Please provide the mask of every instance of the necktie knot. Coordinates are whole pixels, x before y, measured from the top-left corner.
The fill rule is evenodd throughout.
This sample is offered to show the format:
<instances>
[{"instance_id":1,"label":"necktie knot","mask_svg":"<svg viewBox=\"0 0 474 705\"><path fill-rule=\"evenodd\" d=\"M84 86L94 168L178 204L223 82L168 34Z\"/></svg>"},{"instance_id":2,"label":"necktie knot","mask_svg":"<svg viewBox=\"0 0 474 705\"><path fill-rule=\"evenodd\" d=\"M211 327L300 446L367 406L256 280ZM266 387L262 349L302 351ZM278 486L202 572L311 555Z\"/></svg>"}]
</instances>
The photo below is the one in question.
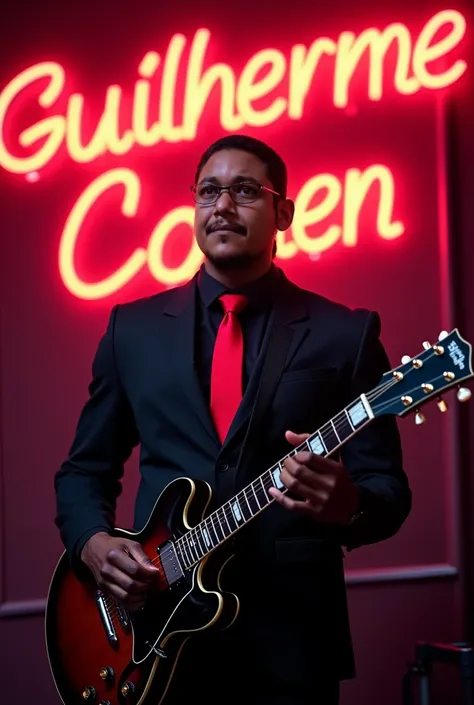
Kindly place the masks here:
<instances>
[{"instance_id":1,"label":"necktie knot","mask_svg":"<svg viewBox=\"0 0 474 705\"><path fill-rule=\"evenodd\" d=\"M243 295L239 294L225 294L220 297L225 314L230 313L228 312L238 314L244 309L248 302L248 298Z\"/></svg>"}]
</instances>

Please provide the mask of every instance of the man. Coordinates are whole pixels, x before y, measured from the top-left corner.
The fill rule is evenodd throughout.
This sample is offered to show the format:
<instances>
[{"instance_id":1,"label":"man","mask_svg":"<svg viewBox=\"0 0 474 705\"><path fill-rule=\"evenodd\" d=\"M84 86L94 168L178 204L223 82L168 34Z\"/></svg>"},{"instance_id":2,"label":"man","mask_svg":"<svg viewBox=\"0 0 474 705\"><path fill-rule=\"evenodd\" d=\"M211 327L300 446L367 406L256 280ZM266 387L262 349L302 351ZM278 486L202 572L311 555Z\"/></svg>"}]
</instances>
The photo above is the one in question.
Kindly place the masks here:
<instances>
[{"instance_id":1,"label":"man","mask_svg":"<svg viewBox=\"0 0 474 705\"><path fill-rule=\"evenodd\" d=\"M141 480L135 507L135 530L145 523L161 490L173 479L184 475L205 480L212 486L215 509L292 450L359 395L373 388L390 365L379 338L380 322L375 312L351 309L294 286L274 264L276 230L287 230L293 221L294 203L286 197L287 177L284 162L270 147L252 138L234 134L215 142L200 159L195 179L195 235L206 260L197 275L184 286L114 308L94 361L90 397L82 412L70 454L57 475L57 525L77 573L89 569L101 587L134 611L144 603L156 570L137 543L110 536L123 466L135 445L141 444L140 466ZM190 642L181 655L169 694L170 705L202 699L208 705L243 703L247 705L336 705L339 701L339 681L355 675L346 601L342 550L387 539L398 531L410 512L411 500L395 419L382 416L351 437L330 460L304 449L286 460L279 479L269 491L275 501L234 537L235 557L224 577L242 601L235 625L205 641ZM265 360L275 349L275 331L286 331L284 355L277 366L264 415L248 437L244 466L239 462Z\"/></svg>"}]
</instances>

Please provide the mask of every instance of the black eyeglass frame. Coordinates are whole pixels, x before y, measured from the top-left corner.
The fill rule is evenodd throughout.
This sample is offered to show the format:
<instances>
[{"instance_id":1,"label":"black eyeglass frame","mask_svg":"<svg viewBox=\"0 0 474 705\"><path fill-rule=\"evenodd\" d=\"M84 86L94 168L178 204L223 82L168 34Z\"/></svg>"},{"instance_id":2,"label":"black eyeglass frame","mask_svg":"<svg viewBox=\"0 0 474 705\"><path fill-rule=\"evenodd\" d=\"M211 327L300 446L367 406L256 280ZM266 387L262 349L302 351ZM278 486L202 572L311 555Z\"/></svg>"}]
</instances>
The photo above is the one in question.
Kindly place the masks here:
<instances>
[{"instance_id":1,"label":"black eyeglass frame","mask_svg":"<svg viewBox=\"0 0 474 705\"><path fill-rule=\"evenodd\" d=\"M211 201L200 201L196 200L196 190L199 184L195 184L191 185L190 190L192 191L195 202L199 205L214 205L220 197L222 191L228 191L231 198L236 205L244 205L253 203L258 200L260 193L259 193L255 199L245 201L244 203L236 201L231 189L234 187L248 185L258 188L260 192L262 191L266 191L281 198L283 197L276 191L268 187L253 181L244 181L226 186L219 186L209 181L209 185L215 187L218 191L216 197Z\"/></svg>"}]
</instances>

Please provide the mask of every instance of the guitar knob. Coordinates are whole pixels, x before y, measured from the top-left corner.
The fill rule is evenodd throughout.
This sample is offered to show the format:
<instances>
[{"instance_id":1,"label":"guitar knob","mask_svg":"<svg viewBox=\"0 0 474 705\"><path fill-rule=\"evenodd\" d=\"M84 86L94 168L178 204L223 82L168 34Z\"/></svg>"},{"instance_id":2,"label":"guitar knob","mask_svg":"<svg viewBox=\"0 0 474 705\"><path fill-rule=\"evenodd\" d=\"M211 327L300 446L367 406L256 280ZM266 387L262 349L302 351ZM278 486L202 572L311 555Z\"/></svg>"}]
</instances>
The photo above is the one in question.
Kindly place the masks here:
<instances>
[{"instance_id":1,"label":"guitar knob","mask_svg":"<svg viewBox=\"0 0 474 705\"><path fill-rule=\"evenodd\" d=\"M409 355L404 355L401 359L402 364L408 364L410 362L411 358Z\"/></svg>"},{"instance_id":2,"label":"guitar knob","mask_svg":"<svg viewBox=\"0 0 474 705\"><path fill-rule=\"evenodd\" d=\"M470 389L463 387L459 387L457 394L457 398L460 402L464 402L469 400L471 398L472 394Z\"/></svg>"},{"instance_id":3,"label":"guitar knob","mask_svg":"<svg viewBox=\"0 0 474 705\"><path fill-rule=\"evenodd\" d=\"M133 682L127 681L122 685L121 689L121 693L124 697L128 697L134 693L135 689L135 685Z\"/></svg>"},{"instance_id":4,"label":"guitar knob","mask_svg":"<svg viewBox=\"0 0 474 705\"><path fill-rule=\"evenodd\" d=\"M84 690L82 694L83 699L86 701L90 701L94 700L96 695L96 691L94 687L93 686L89 686L84 689Z\"/></svg>"},{"instance_id":5,"label":"guitar knob","mask_svg":"<svg viewBox=\"0 0 474 705\"><path fill-rule=\"evenodd\" d=\"M420 412L417 412L415 416L415 423L416 425L420 425L424 423L426 419L425 420L425 416Z\"/></svg>"},{"instance_id":6,"label":"guitar knob","mask_svg":"<svg viewBox=\"0 0 474 705\"><path fill-rule=\"evenodd\" d=\"M114 669L111 667L105 667L100 670L99 675L101 679L105 681L113 679L115 674Z\"/></svg>"},{"instance_id":7,"label":"guitar knob","mask_svg":"<svg viewBox=\"0 0 474 705\"><path fill-rule=\"evenodd\" d=\"M441 341L445 339L450 334L446 331L445 330L441 331L438 337L438 340Z\"/></svg>"},{"instance_id":8,"label":"guitar knob","mask_svg":"<svg viewBox=\"0 0 474 705\"><path fill-rule=\"evenodd\" d=\"M432 347L430 343L428 341L424 341L423 344L423 348L426 350L430 349Z\"/></svg>"}]
</instances>

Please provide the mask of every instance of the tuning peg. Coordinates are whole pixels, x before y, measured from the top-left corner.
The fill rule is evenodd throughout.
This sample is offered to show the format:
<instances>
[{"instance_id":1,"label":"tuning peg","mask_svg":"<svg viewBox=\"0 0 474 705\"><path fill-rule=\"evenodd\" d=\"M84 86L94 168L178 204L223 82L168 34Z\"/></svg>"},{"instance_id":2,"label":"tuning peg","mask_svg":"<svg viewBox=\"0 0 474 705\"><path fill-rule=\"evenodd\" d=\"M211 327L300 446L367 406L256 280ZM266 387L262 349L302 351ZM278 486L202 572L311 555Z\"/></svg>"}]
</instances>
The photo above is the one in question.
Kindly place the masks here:
<instances>
[{"instance_id":1,"label":"tuning peg","mask_svg":"<svg viewBox=\"0 0 474 705\"><path fill-rule=\"evenodd\" d=\"M430 349L432 347L430 343L428 341L424 341L423 344L423 348L426 350Z\"/></svg>"},{"instance_id":2,"label":"tuning peg","mask_svg":"<svg viewBox=\"0 0 474 705\"><path fill-rule=\"evenodd\" d=\"M445 330L444 330L442 331L441 331L438 337L438 340L441 341L447 337L448 337L449 333Z\"/></svg>"},{"instance_id":3,"label":"tuning peg","mask_svg":"<svg viewBox=\"0 0 474 705\"><path fill-rule=\"evenodd\" d=\"M409 355L404 355L401 359L402 364L408 364L410 362L411 358Z\"/></svg>"},{"instance_id":4,"label":"tuning peg","mask_svg":"<svg viewBox=\"0 0 474 705\"><path fill-rule=\"evenodd\" d=\"M440 397L439 398L437 404L440 411L444 413L445 412L447 411L448 407L447 403Z\"/></svg>"},{"instance_id":5,"label":"tuning peg","mask_svg":"<svg viewBox=\"0 0 474 705\"><path fill-rule=\"evenodd\" d=\"M420 412L418 410L415 416L415 423L416 425L420 425L424 423L426 419L425 420L425 416Z\"/></svg>"},{"instance_id":6,"label":"tuning peg","mask_svg":"<svg viewBox=\"0 0 474 705\"><path fill-rule=\"evenodd\" d=\"M470 389L463 387L459 387L458 390L457 394L457 398L460 402L464 402L469 400L471 398L472 394Z\"/></svg>"}]
</instances>

